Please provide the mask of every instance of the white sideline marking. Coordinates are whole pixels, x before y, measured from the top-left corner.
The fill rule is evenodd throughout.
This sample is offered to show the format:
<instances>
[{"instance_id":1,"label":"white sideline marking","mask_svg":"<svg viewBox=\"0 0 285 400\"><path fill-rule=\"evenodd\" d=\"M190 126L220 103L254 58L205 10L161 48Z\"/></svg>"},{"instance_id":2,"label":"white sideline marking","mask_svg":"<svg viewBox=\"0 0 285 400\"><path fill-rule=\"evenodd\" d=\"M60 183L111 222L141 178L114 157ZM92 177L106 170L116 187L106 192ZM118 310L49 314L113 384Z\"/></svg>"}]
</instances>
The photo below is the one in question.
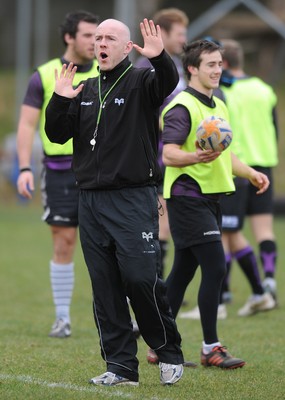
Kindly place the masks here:
<instances>
[{"instance_id":1,"label":"white sideline marking","mask_svg":"<svg viewBox=\"0 0 285 400\"><path fill-rule=\"evenodd\" d=\"M42 386L50 388L60 388L80 392L98 393L103 394L105 398L122 398L137 399L139 394L135 393L131 394L131 393L122 392L116 389L111 391L105 390L99 387L100 386L94 387L87 387L75 385L67 383L57 382L50 382L29 376L21 375L16 376L12 375L4 374L0 374L0 380L23 382L29 384ZM159 400L159 397L152 397L148 400ZM162 400L171 400L166 398L161 399Z\"/></svg>"},{"instance_id":2,"label":"white sideline marking","mask_svg":"<svg viewBox=\"0 0 285 400\"><path fill-rule=\"evenodd\" d=\"M25 383L42 386L50 388L60 388L74 391L83 392L98 393L104 394L106 398L108 397L112 398L113 397L119 397L134 398L138 396L136 396L116 390L111 392L108 392L99 387L84 387L67 383L55 382L50 382L43 380L31 377L32 376L18 375L20 376L8 375L0 374L0 379L7 380L12 380Z\"/></svg>"}]
</instances>

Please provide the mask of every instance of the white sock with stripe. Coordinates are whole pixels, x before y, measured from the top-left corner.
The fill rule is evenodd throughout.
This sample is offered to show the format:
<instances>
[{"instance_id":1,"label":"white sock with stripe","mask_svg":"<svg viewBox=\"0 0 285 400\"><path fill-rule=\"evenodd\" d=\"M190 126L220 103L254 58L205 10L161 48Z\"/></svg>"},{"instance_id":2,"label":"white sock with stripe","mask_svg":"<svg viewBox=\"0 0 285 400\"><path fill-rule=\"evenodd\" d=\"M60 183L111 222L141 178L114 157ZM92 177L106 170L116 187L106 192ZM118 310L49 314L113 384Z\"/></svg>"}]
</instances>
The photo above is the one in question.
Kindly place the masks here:
<instances>
[{"instance_id":1,"label":"white sock with stripe","mask_svg":"<svg viewBox=\"0 0 285 400\"><path fill-rule=\"evenodd\" d=\"M70 323L70 305L73 291L74 283L74 263L64 264L58 264L52 261L50 263L50 275L52 291L53 295L53 299L55 307L56 319L61 319L65 322Z\"/></svg>"}]
</instances>

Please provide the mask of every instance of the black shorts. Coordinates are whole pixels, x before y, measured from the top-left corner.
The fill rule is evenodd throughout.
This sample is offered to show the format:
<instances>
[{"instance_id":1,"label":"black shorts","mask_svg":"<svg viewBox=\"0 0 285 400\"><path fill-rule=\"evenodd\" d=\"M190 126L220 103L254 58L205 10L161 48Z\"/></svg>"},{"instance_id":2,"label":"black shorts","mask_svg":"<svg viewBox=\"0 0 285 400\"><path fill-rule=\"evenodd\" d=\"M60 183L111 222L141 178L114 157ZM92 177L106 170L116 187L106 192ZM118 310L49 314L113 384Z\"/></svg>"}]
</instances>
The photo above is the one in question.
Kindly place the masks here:
<instances>
[{"instance_id":1,"label":"black shorts","mask_svg":"<svg viewBox=\"0 0 285 400\"><path fill-rule=\"evenodd\" d=\"M255 195L258 189L250 183L248 190L247 204L246 213L247 215L264 214L272 214L274 207L274 193L273 178L272 169L268 167L261 167L253 166L253 168L265 174L269 178L270 182L269 187L267 191L260 195Z\"/></svg>"},{"instance_id":2,"label":"black shorts","mask_svg":"<svg viewBox=\"0 0 285 400\"><path fill-rule=\"evenodd\" d=\"M72 170L54 170L44 167L41 176L41 185L42 201L44 209L44 213L42 219L50 225L55 226L78 227L78 212L79 190L77 186L74 174Z\"/></svg>"},{"instance_id":3,"label":"black shorts","mask_svg":"<svg viewBox=\"0 0 285 400\"><path fill-rule=\"evenodd\" d=\"M248 192L249 184L248 180L240 178L235 178L234 181L236 189L235 193L231 195L222 195L221 200L222 224L222 230L226 232L234 232L243 229L244 220L246 213L246 209Z\"/></svg>"},{"instance_id":4,"label":"black shorts","mask_svg":"<svg viewBox=\"0 0 285 400\"><path fill-rule=\"evenodd\" d=\"M221 239L221 218L220 203L217 201L201 198L197 198L186 196L174 196L170 199L167 199L167 206L171 233L176 249L183 249L195 245L222 240Z\"/></svg>"}]
</instances>

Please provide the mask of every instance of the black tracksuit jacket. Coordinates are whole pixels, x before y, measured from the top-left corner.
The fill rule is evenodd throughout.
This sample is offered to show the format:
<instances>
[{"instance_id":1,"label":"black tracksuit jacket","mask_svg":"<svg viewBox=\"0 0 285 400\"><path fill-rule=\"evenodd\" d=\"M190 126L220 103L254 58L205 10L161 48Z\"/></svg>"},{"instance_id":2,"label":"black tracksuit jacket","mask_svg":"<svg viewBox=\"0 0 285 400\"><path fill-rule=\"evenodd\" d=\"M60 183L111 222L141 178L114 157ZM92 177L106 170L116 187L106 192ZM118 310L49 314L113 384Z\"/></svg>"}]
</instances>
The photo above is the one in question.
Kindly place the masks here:
<instances>
[{"instance_id":1,"label":"black tracksuit jacket","mask_svg":"<svg viewBox=\"0 0 285 400\"><path fill-rule=\"evenodd\" d=\"M111 91L104 102L96 140L96 145L93 151L90 141L93 137L99 108L98 79L101 79L101 95L102 99L114 83L130 64L129 58L125 59L111 71L101 72L100 76L86 80L82 92L74 99L65 98L54 93L46 109L46 122L45 127L48 138L53 142L62 144L73 137L73 167L78 185L82 189L118 189L126 187L137 187L149 185L157 185L161 179L160 169L157 161L159 108L165 99L175 88L179 79L176 67L169 55L164 50L159 56L150 60L154 69L135 68L131 67Z\"/></svg>"}]
</instances>

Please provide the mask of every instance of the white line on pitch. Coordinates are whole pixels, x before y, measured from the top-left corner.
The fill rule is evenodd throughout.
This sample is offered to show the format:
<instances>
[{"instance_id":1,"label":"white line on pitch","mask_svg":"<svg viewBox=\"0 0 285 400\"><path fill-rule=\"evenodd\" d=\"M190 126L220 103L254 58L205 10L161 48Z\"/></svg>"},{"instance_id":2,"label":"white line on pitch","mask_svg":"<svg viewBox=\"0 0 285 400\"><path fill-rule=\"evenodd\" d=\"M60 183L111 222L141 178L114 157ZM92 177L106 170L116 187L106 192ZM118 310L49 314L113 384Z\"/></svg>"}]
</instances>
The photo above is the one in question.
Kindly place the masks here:
<instances>
[{"instance_id":1,"label":"white line on pitch","mask_svg":"<svg viewBox=\"0 0 285 400\"><path fill-rule=\"evenodd\" d=\"M21 375L16 376L12 375L4 374L0 374L0 379L8 381L14 381L23 382L27 384L36 385L51 388L60 388L73 391L82 392L97 393L104 394L104 398L119 398L138 399L138 393L133 393L133 394L120 391L116 389L111 391L104 390L103 388L98 387L87 387L75 385L67 383L57 382L50 382L29 376ZM159 400L156 396L148 399L151 400ZM171 400L165 398L163 400Z\"/></svg>"},{"instance_id":2,"label":"white line on pitch","mask_svg":"<svg viewBox=\"0 0 285 400\"><path fill-rule=\"evenodd\" d=\"M73 391L84 392L94 392L92 393L98 392L103 394L107 397L119 397L136 398L132 394L124 393L120 391L116 390L109 393L101 388L97 387L87 387L75 385L67 383L55 382L50 382L43 380L31 377L32 376L18 375L20 376L6 375L0 374L0 379L7 380L12 380L26 383L36 385L52 388L60 388L69 390Z\"/></svg>"}]
</instances>

